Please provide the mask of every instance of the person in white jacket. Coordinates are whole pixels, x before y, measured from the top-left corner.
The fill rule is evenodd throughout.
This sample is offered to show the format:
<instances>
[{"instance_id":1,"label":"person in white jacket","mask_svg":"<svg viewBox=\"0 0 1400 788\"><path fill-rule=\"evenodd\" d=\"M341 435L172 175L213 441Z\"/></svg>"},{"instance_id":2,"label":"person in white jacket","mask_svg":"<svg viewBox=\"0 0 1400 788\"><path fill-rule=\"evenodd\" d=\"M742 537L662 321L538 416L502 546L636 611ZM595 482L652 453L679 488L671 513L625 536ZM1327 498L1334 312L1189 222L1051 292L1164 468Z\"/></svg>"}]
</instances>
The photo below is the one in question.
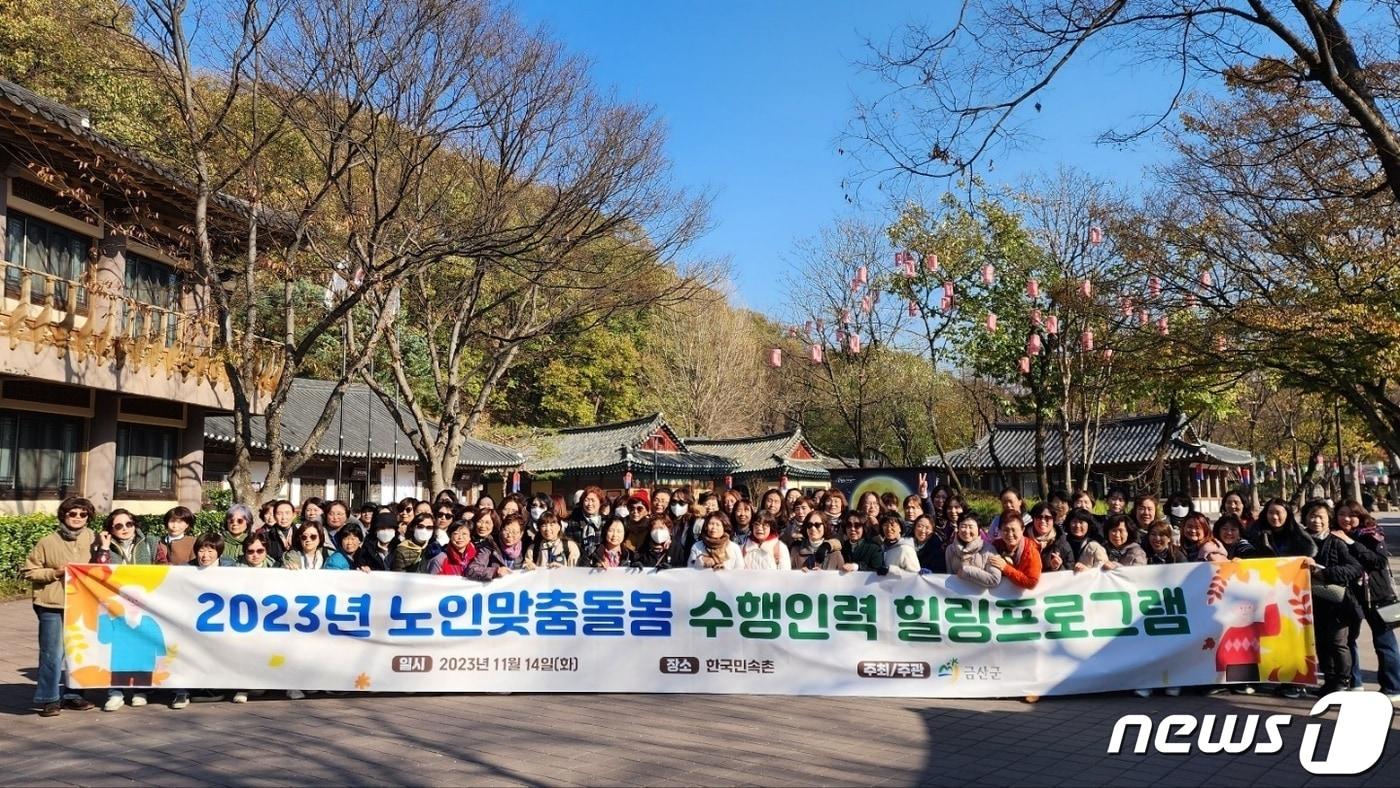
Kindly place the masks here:
<instances>
[{"instance_id":1,"label":"person in white jacket","mask_svg":"<svg viewBox=\"0 0 1400 788\"><path fill-rule=\"evenodd\" d=\"M788 546L780 539L777 532L775 519L767 510L760 512L751 520L748 537L742 546L743 564L745 569L791 570L791 557Z\"/></svg>"},{"instance_id":2,"label":"person in white jacket","mask_svg":"<svg viewBox=\"0 0 1400 788\"><path fill-rule=\"evenodd\" d=\"M981 539L980 524L975 516L969 514L961 519L956 526L954 542L946 548L946 558L949 573L975 585L990 588L997 586L1001 579L1001 570L988 561L996 552Z\"/></svg>"},{"instance_id":3,"label":"person in white jacket","mask_svg":"<svg viewBox=\"0 0 1400 788\"><path fill-rule=\"evenodd\" d=\"M912 540L902 536L903 524L898 515L891 511L881 516L879 523L882 540L881 544L886 562L892 575L919 574L921 569Z\"/></svg>"},{"instance_id":4,"label":"person in white jacket","mask_svg":"<svg viewBox=\"0 0 1400 788\"><path fill-rule=\"evenodd\" d=\"M730 523L728 516L718 510L705 515L700 538L691 549L689 566L693 568L720 570L725 569L740 569L743 565L743 558L741 550L729 537Z\"/></svg>"}]
</instances>

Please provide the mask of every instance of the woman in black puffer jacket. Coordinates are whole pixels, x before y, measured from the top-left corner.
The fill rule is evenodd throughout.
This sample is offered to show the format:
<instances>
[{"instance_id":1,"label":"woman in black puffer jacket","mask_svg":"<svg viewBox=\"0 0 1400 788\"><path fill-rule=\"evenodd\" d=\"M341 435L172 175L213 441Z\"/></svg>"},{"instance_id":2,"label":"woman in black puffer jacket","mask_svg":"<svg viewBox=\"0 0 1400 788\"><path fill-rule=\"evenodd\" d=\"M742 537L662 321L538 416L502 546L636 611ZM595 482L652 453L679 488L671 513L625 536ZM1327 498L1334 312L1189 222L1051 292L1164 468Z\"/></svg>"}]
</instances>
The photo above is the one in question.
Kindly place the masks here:
<instances>
[{"instance_id":1,"label":"woman in black puffer jacket","mask_svg":"<svg viewBox=\"0 0 1400 788\"><path fill-rule=\"evenodd\" d=\"M1393 700L1400 700L1400 647L1394 630L1381 619L1377 609L1398 601L1389 567L1390 556L1385 544L1383 531L1363 505L1349 500L1337 509L1338 536L1345 542L1366 573L1362 599L1365 619L1370 627L1378 663L1377 678L1381 691ZM1352 664L1352 687L1363 687L1356 642L1361 629L1358 625L1351 633L1349 648Z\"/></svg>"},{"instance_id":2,"label":"woman in black puffer jacket","mask_svg":"<svg viewBox=\"0 0 1400 788\"><path fill-rule=\"evenodd\" d=\"M1303 519L1309 535L1318 548L1314 557L1304 559L1312 574L1314 615L1319 666L1324 673L1323 693L1348 689L1352 678L1352 662L1349 649L1350 634L1362 619L1362 607L1359 601L1359 581L1365 573L1344 540L1332 532L1332 510L1324 501L1313 501L1304 508Z\"/></svg>"}]
</instances>

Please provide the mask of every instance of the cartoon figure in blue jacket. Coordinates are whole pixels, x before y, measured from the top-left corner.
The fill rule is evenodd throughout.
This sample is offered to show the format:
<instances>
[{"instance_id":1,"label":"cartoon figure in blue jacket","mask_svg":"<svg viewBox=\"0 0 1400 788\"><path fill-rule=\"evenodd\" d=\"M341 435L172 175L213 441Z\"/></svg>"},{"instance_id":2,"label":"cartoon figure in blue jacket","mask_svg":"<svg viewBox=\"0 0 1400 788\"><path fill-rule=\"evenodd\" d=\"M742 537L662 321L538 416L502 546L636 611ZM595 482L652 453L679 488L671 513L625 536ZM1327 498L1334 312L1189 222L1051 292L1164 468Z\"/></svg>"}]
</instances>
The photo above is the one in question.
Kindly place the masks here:
<instances>
[{"instance_id":1,"label":"cartoon figure in blue jacket","mask_svg":"<svg viewBox=\"0 0 1400 788\"><path fill-rule=\"evenodd\" d=\"M122 599L124 615L112 615L110 610L99 615L97 633L99 642L110 645L111 687L152 687L157 661L168 653L162 629L155 620L142 612L139 603L123 592Z\"/></svg>"}]
</instances>

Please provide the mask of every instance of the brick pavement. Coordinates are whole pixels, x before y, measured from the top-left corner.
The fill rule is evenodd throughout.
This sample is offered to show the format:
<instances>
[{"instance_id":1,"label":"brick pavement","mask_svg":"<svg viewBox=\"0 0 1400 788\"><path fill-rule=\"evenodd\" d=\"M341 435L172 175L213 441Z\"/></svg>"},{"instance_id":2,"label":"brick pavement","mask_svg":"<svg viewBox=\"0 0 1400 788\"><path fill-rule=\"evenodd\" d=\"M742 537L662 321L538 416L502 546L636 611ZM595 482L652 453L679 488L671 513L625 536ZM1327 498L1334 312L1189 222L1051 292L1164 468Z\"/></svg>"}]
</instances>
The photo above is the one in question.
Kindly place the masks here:
<instances>
[{"instance_id":1,"label":"brick pavement","mask_svg":"<svg viewBox=\"0 0 1400 788\"><path fill-rule=\"evenodd\" d=\"M0 714L6 730L0 741L0 784L163 785L407 784L440 785L817 785L888 784L1053 786L1086 784L1264 786L1400 784L1400 736L1391 735L1379 765L1357 778L1313 778L1299 766L1297 752L1309 703L1261 695L1139 699L1125 694L1051 698L1033 706L1014 701L667 695L355 695L301 700L255 699L245 705L198 702L179 712L157 704L113 713L69 712L45 721L31 712L35 656L35 619L27 602L0 603ZM1284 731L1285 751L1272 755L1105 755L1113 723L1121 714L1144 713L1159 721L1169 713L1290 713L1300 715ZM1363 665L1372 671L1375 656L1363 650Z\"/></svg>"}]
</instances>

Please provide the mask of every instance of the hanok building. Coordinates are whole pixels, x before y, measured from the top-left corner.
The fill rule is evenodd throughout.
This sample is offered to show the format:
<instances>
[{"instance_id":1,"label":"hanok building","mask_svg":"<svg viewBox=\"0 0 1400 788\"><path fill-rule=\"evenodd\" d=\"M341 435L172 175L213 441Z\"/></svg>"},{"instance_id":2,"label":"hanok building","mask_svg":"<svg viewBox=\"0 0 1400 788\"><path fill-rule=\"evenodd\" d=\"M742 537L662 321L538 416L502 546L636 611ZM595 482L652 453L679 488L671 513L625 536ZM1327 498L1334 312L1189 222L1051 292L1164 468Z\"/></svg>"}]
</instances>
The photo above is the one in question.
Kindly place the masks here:
<instances>
[{"instance_id":1,"label":"hanok building","mask_svg":"<svg viewBox=\"0 0 1400 788\"><path fill-rule=\"evenodd\" d=\"M161 511L178 503L200 507L205 414L231 408L232 392L208 341L215 328L196 313L204 298L179 250L189 248L194 189L186 180L95 131L85 115L14 84L0 80L0 220L4 223L3 291L0 306L0 512L53 511L61 497L85 494L101 512L120 506L139 512ZM246 205L220 196L210 202L211 234L221 253L236 249L239 227L246 229Z\"/></svg>"},{"instance_id":2,"label":"hanok building","mask_svg":"<svg viewBox=\"0 0 1400 788\"><path fill-rule=\"evenodd\" d=\"M561 429L541 436L526 454L520 488L524 494L561 492L567 497L574 491L589 485L597 485L613 496L629 485L635 488L687 486L710 489L724 485L724 477L734 475L741 466L730 457L694 449L678 436L658 413L641 418L602 425ZM508 491L512 486L508 475L503 486Z\"/></svg>"},{"instance_id":3,"label":"hanok building","mask_svg":"<svg viewBox=\"0 0 1400 788\"><path fill-rule=\"evenodd\" d=\"M1198 439L1189 426L1179 422L1169 428L1166 414L1102 421L1093 457L1091 488L1100 499L1111 485L1130 487L1144 476L1155 459L1164 431L1168 430L1162 495L1183 491L1192 497L1201 512L1217 513L1222 496L1241 478L1240 470L1248 468L1253 460L1249 452ZM1008 486L1020 490L1023 497L1038 497L1034 424L1026 423L999 423L972 446L947 453L947 464L958 473L964 486L995 492ZM1051 489L1064 488L1064 449L1057 425L1047 425L1044 452ZM1083 423L1072 423L1068 449L1078 477L1082 464L1085 431ZM939 468L942 464L936 456L928 458L928 465Z\"/></svg>"},{"instance_id":4,"label":"hanok building","mask_svg":"<svg viewBox=\"0 0 1400 788\"><path fill-rule=\"evenodd\" d=\"M730 458L738 466L732 473L733 487L748 489L751 498L755 498L768 488L796 487L814 491L829 488L831 481L830 468L843 466L839 460L823 454L807 440L800 427L790 431L766 435L735 438L712 438L690 437L685 439L685 444L694 450Z\"/></svg>"},{"instance_id":5,"label":"hanok building","mask_svg":"<svg viewBox=\"0 0 1400 788\"><path fill-rule=\"evenodd\" d=\"M364 384L352 384L346 387L340 406L317 445L314 457L300 468L275 496L300 501L313 496L325 499L341 499L355 507L366 501L387 502L407 497L430 498L436 491L426 488L430 475L384 401ZM293 380L282 416L282 444L286 452L298 452L322 415L333 390L334 382L300 378ZM523 462L522 456L509 448L468 437L463 445L453 486L469 500L483 473L513 469ZM224 482L233 471L233 416L220 413L205 420L206 480ZM254 419L251 469L255 483L261 485L268 472L270 455L263 419ZM406 408L401 409L407 424L414 423ZM268 491L263 498L275 497Z\"/></svg>"}]
</instances>

